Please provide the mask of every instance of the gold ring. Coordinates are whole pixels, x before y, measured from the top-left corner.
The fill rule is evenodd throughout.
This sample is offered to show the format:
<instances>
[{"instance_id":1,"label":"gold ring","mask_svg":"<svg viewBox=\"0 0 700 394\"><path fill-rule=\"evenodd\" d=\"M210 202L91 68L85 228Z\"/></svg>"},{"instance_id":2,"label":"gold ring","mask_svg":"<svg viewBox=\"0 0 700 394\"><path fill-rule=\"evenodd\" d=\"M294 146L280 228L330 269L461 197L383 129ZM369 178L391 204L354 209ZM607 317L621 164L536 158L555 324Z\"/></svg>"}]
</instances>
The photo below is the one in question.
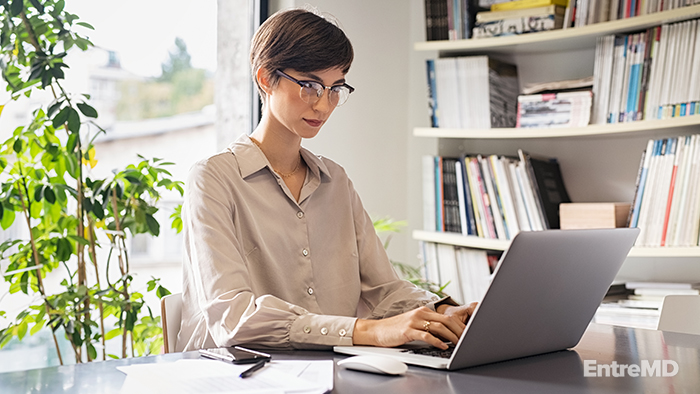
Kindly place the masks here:
<instances>
[{"instance_id":1,"label":"gold ring","mask_svg":"<svg viewBox=\"0 0 700 394\"><path fill-rule=\"evenodd\" d=\"M430 332L430 326L431 322L429 321L425 321L423 325L423 327L424 331L429 332Z\"/></svg>"}]
</instances>

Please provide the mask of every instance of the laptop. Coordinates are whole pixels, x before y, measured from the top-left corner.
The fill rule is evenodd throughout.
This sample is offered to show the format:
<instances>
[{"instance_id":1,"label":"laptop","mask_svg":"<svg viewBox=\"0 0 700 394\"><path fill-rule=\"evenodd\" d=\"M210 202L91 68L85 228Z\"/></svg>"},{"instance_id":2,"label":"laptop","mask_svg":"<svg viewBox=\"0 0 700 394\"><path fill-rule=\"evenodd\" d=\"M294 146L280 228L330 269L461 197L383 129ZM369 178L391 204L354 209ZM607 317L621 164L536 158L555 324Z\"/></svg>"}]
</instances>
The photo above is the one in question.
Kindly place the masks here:
<instances>
[{"instance_id":1,"label":"laptop","mask_svg":"<svg viewBox=\"0 0 700 394\"><path fill-rule=\"evenodd\" d=\"M392 357L409 364L441 369L453 370L568 349L577 345L627 256L639 233L638 228L619 228L615 229L569 230L551 230L519 233L502 256L495 270L491 284L468 322L458 343L446 351L423 344L416 346L416 342L397 348L354 346L335 346L335 352L352 355L383 355Z\"/></svg>"}]
</instances>

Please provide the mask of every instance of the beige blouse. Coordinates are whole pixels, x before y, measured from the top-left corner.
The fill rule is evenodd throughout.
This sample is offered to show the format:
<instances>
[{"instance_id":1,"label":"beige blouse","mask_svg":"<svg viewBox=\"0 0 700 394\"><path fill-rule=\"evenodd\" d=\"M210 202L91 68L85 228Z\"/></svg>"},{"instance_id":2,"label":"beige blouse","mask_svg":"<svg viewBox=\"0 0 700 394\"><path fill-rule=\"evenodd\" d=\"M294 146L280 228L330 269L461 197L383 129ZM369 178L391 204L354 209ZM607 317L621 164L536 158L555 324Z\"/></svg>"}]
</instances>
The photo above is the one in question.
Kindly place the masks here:
<instances>
[{"instance_id":1,"label":"beige blouse","mask_svg":"<svg viewBox=\"0 0 700 394\"><path fill-rule=\"evenodd\" d=\"M437 297L397 277L358 195L343 168L331 160L315 155L302 147L301 154L308 167L299 202L295 200L283 181L273 170L263 153L245 134L224 151L195 164L188 177L182 213L185 244L182 325L178 338L177 350L227 346L243 343L282 348L325 348L336 345L352 345L353 328L357 318L380 318L393 316L426 304L433 308Z\"/></svg>"}]
</instances>

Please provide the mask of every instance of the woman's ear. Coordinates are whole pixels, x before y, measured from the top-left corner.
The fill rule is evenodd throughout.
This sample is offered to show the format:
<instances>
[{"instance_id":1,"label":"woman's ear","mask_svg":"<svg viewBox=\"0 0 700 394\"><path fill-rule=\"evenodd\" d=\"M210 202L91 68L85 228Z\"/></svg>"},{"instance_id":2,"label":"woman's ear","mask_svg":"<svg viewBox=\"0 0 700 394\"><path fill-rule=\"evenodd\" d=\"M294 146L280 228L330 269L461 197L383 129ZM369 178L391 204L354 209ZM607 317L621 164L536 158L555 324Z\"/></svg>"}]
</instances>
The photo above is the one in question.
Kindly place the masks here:
<instances>
[{"instance_id":1,"label":"woman's ear","mask_svg":"<svg viewBox=\"0 0 700 394\"><path fill-rule=\"evenodd\" d=\"M269 76L262 67L257 70L256 74L256 78L258 82L258 84L261 88L267 95L271 94L272 90L272 85Z\"/></svg>"}]
</instances>

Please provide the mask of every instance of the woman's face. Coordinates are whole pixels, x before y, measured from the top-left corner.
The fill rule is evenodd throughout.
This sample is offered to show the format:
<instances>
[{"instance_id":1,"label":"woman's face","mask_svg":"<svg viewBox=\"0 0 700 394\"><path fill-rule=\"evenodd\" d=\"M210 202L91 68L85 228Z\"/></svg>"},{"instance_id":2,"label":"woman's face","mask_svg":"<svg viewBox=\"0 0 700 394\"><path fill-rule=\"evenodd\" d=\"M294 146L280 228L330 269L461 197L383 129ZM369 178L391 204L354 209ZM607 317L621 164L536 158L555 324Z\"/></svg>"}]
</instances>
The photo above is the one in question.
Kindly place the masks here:
<instances>
[{"instance_id":1,"label":"woman's face","mask_svg":"<svg viewBox=\"0 0 700 394\"><path fill-rule=\"evenodd\" d=\"M285 77L280 76L278 84L267 93L267 110L272 120L290 132L302 138L312 138L317 135L323 125L328 119L335 108L330 102L329 97L330 90L326 89L321 97L314 103L305 102L300 95L301 86ZM344 74L340 68L334 68L315 72L301 72L291 69L280 70L291 77L300 81L314 81L326 86L333 86L345 83Z\"/></svg>"}]
</instances>

